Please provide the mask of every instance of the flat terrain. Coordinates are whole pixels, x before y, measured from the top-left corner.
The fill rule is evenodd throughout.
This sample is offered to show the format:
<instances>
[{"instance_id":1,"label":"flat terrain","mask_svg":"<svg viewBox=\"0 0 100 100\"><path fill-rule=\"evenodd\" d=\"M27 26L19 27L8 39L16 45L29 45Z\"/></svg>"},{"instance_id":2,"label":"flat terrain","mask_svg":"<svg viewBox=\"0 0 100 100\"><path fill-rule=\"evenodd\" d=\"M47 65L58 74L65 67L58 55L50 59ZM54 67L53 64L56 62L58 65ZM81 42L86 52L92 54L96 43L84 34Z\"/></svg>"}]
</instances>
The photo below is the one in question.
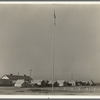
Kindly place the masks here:
<instances>
[{"instance_id":1,"label":"flat terrain","mask_svg":"<svg viewBox=\"0 0 100 100\"><path fill-rule=\"evenodd\" d=\"M89 96L94 95L94 96L97 95L99 96L100 94L100 86L77 86L75 87L56 87L54 88L54 92L52 92L51 87L49 88L50 87L46 88L26 88L12 87L0 87L0 95L91 95Z\"/></svg>"}]
</instances>

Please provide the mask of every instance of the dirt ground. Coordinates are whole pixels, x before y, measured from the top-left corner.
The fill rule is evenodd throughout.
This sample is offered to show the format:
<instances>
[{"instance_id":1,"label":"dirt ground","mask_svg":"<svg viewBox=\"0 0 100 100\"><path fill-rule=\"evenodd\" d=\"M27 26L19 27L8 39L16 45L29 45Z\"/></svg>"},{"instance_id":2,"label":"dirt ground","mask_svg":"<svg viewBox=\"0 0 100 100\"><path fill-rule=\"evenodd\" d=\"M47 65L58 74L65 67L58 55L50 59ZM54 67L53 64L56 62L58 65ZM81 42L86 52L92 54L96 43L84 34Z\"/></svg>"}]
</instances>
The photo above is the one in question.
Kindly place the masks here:
<instances>
[{"instance_id":1,"label":"dirt ground","mask_svg":"<svg viewBox=\"0 0 100 100\"><path fill-rule=\"evenodd\" d=\"M35 87L31 88L26 88L12 87L0 87L0 95L91 95L89 96L94 95L94 96L97 95L99 96L100 94L100 86L83 86L79 87L81 86L77 86L75 87L55 87L53 93L51 87L49 88L33 88Z\"/></svg>"}]
</instances>

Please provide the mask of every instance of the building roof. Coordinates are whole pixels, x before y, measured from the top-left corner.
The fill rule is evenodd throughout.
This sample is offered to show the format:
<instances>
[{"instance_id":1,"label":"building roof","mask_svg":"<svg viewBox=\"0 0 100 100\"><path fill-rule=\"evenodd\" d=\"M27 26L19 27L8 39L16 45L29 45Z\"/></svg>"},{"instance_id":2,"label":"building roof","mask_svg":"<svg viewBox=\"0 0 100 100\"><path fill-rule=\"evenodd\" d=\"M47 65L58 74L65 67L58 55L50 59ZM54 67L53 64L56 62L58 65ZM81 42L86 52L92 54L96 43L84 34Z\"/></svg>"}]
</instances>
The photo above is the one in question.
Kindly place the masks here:
<instances>
[{"instance_id":1,"label":"building roof","mask_svg":"<svg viewBox=\"0 0 100 100\"><path fill-rule=\"evenodd\" d=\"M52 84L52 82L53 81L49 80L48 84Z\"/></svg>"},{"instance_id":2,"label":"building roof","mask_svg":"<svg viewBox=\"0 0 100 100\"><path fill-rule=\"evenodd\" d=\"M44 80L33 80L32 83L34 84L38 83L36 84L42 84L40 83Z\"/></svg>"},{"instance_id":3,"label":"building roof","mask_svg":"<svg viewBox=\"0 0 100 100\"><path fill-rule=\"evenodd\" d=\"M69 83L75 83L75 81L69 81Z\"/></svg>"},{"instance_id":4,"label":"building roof","mask_svg":"<svg viewBox=\"0 0 100 100\"><path fill-rule=\"evenodd\" d=\"M10 74L12 75L4 75L2 78L5 76L6 76L11 80L15 80L22 79L27 80L31 80L33 79L29 76L23 75L25 76L19 75L14 75Z\"/></svg>"},{"instance_id":5,"label":"building roof","mask_svg":"<svg viewBox=\"0 0 100 100\"><path fill-rule=\"evenodd\" d=\"M62 83L66 80L57 80L58 83Z\"/></svg>"}]
</instances>

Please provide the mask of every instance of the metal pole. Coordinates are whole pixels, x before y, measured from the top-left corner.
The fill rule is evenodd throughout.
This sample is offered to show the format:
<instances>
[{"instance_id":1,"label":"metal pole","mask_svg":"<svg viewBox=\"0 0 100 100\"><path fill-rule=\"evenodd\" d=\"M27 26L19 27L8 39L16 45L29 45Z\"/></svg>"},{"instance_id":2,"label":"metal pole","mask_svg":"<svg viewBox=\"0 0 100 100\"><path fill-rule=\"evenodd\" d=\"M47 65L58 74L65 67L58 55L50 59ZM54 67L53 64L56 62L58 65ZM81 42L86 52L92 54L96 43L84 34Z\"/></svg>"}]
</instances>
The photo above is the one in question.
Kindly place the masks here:
<instances>
[{"instance_id":1,"label":"metal pole","mask_svg":"<svg viewBox=\"0 0 100 100\"><path fill-rule=\"evenodd\" d=\"M52 93L54 90L54 85L53 87L54 83L54 69L55 63L54 65L55 59L55 30L56 20L55 22L56 17L55 12L55 8L54 10L54 28L53 41L53 67L52 71L53 69L52 76Z\"/></svg>"},{"instance_id":2,"label":"metal pole","mask_svg":"<svg viewBox=\"0 0 100 100\"><path fill-rule=\"evenodd\" d=\"M31 78L31 73L32 69L30 69L30 76Z\"/></svg>"},{"instance_id":3,"label":"metal pole","mask_svg":"<svg viewBox=\"0 0 100 100\"><path fill-rule=\"evenodd\" d=\"M73 81L73 73L71 76L71 80Z\"/></svg>"},{"instance_id":4,"label":"metal pole","mask_svg":"<svg viewBox=\"0 0 100 100\"><path fill-rule=\"evenodd\" d=\"M19 77L19 73L18 71L18 75Z\"/></svg>"}]
</instances>

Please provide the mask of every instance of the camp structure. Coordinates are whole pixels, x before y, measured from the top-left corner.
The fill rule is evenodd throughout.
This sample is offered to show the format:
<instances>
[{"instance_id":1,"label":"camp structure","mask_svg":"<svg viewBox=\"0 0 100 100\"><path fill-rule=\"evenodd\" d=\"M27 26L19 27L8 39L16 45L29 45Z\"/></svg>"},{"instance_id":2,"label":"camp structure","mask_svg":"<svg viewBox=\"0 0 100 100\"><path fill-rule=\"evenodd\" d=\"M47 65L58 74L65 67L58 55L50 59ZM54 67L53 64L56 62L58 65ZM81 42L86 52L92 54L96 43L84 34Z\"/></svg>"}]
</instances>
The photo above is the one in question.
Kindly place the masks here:
<instances>
[{"instance_id":1,"label":"camp structure","mask_svg":"<svg viewBox=\"0 0 100 100\"><path fill-rule=\"evenodd\" d=\"M42 80L41 85L41 87L51 87L52 86L52 82L48 80Z\"/></svg>"},{"instance_id":2,"label":"camp structure","mask_svg":"<svg viewBox=\"0 0 100 100\"><path fill-rule=\"evenodd\" d=\"M0 78L3 79L4 79L12 81L15 85L16 81L20 79L26 81L31 82L32 78L30 76L22 75L24 76L20 75L15 75L11 74L9 75L5 75Z\"/></svg>"},{"instance_id":3,"label":"camp structure","mask_svg":"<svg viewBox=\"0 0 100 100\"><path fill-rule=\"evenodd\" d=\"M53 85L55 87L59 87L59 84L56 80Z\"/></svg>"},{"instance_id":4,"label":"camp structure","mask_svg":"<svg viewBox=\"0 0 100 100\"><path fill-rule=\"evenodd\" d=\"M21 80L17 80L15 84L15 87L22 87L22 84L26 81L19 79Z\"/></svg>"},{"instance_id":5,"label":"camp structure","mask_svg":"<svg viewBox=\"0 0 100 100\"><path fill-rule=\"evenodd\" d=\"M9 80L4 79L0 79L0 86L14 86L13 82Z\"/></svg>"},{"instance_id":6,"label":"camp structure","mask_svg":"<svg viewBox=\"0 0 100 100\"><path fill-rule=\"evenodd\" d=\"M66 80L57 80L57 82L58 82L60 87L63 86L64 86L64 81Z\"/></svg>"},{"instance_id":7,"label":"camp structure","mask_svg":"<svg viewBox=\"0 0 100 100\"><path fill-rule=\"evenodd\" d=\"M17 80L14 86L17 87L31 87L31 83L29 83L29 82L22 79L18 79L20 80Z\"/></svg>"},{"instance_id":8,"label":"camp structure","mask_svg":"<svg viewBox=\"0 0 100 100\"><path fill-rule=\"evenodd\" d=\"M68 84L66 85L71 86L76 86L76 82L75 81L71 81L66 83Z\"/></svg>"},{"instance_id":9,"label":"camp structure","mask_svg":"<svg viewBox=\"0 0 100 100\"><path fill-rule=\"evenodd\" d=\"M52 82L53 81L49 80L47 86L50 87L52 86Z\"/></svg>"},{"instance_id":10,"label":"camp structure","mask_svg":"<svg viewBox=\"0 0 100 100\"><path fill-rule=\"evenodd\" d=\"M44 80L39 79L37 80L33 80L30 82L34 85L32 86L39 86L40 88L41 84L41 82Z\"/></svg>"},{"instance_id":11,"label":"camp structure","mask_svg":"<svg viewBox=\"0 0 100 100\"><path fill-rule=\"evenodd\" d=\"M81 85L84 86L90 86L91 83L88 81L81 81Z\"/></svg>"}]
</instances>

